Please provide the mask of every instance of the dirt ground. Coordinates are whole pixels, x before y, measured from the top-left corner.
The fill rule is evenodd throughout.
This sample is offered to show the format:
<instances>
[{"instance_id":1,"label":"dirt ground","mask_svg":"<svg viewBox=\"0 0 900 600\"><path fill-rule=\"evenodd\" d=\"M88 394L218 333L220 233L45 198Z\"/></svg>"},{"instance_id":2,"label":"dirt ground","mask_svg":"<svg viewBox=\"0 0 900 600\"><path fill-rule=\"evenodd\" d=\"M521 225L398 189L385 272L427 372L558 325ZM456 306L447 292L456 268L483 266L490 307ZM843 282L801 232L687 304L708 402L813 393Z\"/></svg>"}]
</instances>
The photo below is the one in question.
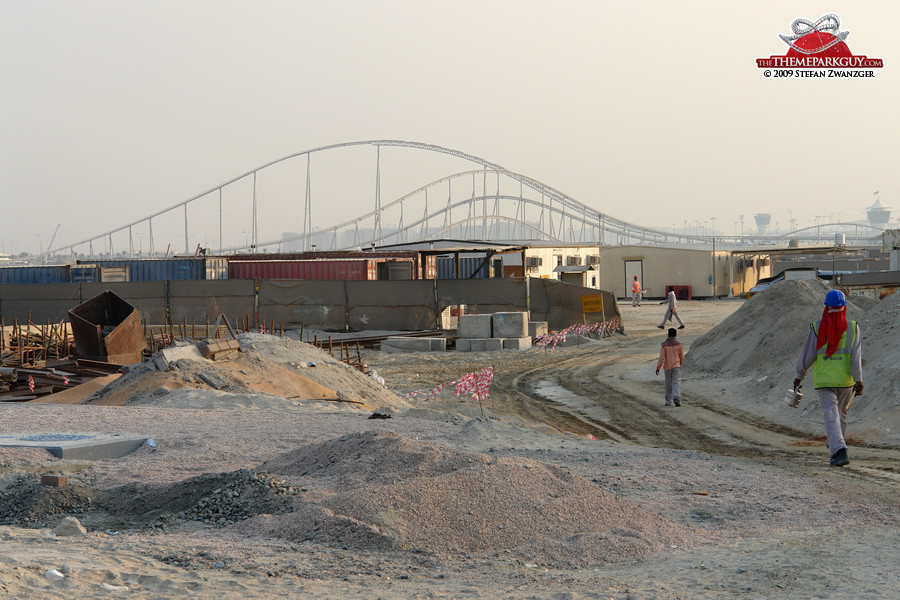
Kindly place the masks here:
<instances>
[{"instance_id":1,"label":"dirt ground","mask_svg":"<svg viewBox=\"0 0 900 600\"><path fill-rule=\"evenodd\" d=\"M854 436L851 409L849 467L829 469L823 435L742 409L736 381L694 377L686 363L681 407L663 407L662 378L653 373L663 333L655 327L664 307L645 302L642 307L620 306L627 334L546 350L475 353L388 354L366 350L364 360L396 395L385 395L321 356L258 339L252 359L217 372L229 384L220 390L199 389L194 367L118 385L104 401L75 406L36 404L0 406L0 435L29 431L144 432L157 442L119 460L61 462L34 450L0 450L0 591L9 598L133 597L138 598L642 598L896 598L900 585L899 448ZM741 307L741 300L680 302L686 326L678 335L689 351L691 343ZM365 395L366 406L298 398L306 382L280 375L268 360L347 397ZM489 398L454 397L451 382L490 366L495 370ZM67 496L50 496L33 481L42 472L67 473L71 483ZM49 531L67 514L81 518L89 533L83 537L55 537ZM370 420L371 405L392 417ZM432 399L426 393L443 383L446 387Z\"/></svg>"}]
</instances>

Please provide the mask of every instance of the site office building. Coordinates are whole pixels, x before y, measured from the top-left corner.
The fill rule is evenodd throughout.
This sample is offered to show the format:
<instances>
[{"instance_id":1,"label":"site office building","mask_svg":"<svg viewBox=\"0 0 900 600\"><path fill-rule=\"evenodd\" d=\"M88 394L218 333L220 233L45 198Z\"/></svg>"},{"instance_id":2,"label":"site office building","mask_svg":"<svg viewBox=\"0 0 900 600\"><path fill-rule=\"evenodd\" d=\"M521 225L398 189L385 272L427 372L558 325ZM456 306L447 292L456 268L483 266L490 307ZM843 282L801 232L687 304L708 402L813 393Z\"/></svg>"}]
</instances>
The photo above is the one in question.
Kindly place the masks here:
<instances>
[{"instance_id":1,"label":"site office building","mask_svg":"<svg viewBox=\"0 0 900 600\"><path fill-rule=\"evenodd\" d=\"M551 279L588 288L601 289L599 274L600 257L597 246L575 245L543 246L530 245L517 252L502 254L503 277L525 277Z\"/></svg>"},{"instance_id":2,"label":"site office building","mask_svg":"<svg viewBox=\"0 0 900 600\"><path fill-rule=\"evenodd\" d=\"M511 253L503 256L504 277L523 276L523 260L525 276L552 279L591 288L609 291L621 298L630 297L632 277L637 274L646 298L664 298L668 286L677 286L679 293L689 293L692 298L739 296L755 284L759 278L769 276L772 267L768 257L732 257L730 251L649 246L611 246L581 245L533 246L525 247L522 253Z\"/></svg>"},{"instance_id":3,"label":"site office building","mask_svg":"<svg viewBox=\"0 0 900 600\"><path fill-rule=\"evenodd\" d=\"M730 250L714 251L707 249L679 248L651 246L610 246L596 249L600 256L599 279L601 289L609 290L618 297L626 298L631 296L631 283L635 274L641 283L644 297L664 299L668 289L675 288L680 297L701 298L740 296L753 286L760 278L770 276L772 265L768 256L733 256Z\"/></svg>"}]
</instances>

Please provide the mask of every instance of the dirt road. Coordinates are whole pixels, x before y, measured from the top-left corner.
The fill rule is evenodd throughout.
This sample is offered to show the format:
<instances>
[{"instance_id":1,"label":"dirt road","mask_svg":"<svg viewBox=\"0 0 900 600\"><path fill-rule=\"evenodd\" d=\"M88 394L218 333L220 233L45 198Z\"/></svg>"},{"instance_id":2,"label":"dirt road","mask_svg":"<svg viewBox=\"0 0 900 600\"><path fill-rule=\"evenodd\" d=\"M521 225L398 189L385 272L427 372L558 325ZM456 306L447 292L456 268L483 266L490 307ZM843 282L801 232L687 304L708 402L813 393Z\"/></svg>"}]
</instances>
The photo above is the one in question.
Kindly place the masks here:
<instances>
[{"instance_id":1,"label":"dirt road","mask_svg":"<svg viewBox=\"0 0 900 600\"><path fill-rule=\"evenodd\" d=\"M5 522L0 529L0 595L23 598L92 597L115 590L137 598L183 597L212 598L473 598L596 599L895 598L900 581L900 497L896 475L898 448L865 446L851 439L851 466L829 469L822 437L767 422L739 409L734 381L693 378L688 352L681 408L663 407L662 378L653 374L662 333L656 328L661 306L639 308L621 307L628 335L547 351L396 354L367 351L364 358L383 376L396 402L394 418L373 420L367 412L331 405L298 405L275 394L156 387L122 406L26 404L5 406L0 433L28 431L38 423L47 431L145 431L157 444L116 460L74 465L10 451L0 463ZM502 480L421 477L429 486L409 488L393 461L406 455L417 474L424 464L445 464L456 451L467 453L460 474L512 460L530 465ZM290 455L300 471L289 483L308 495L291 514L254 501L256 488L283 490L278 480L245 478L246 470ZM680 308L687 325L679 337L688 345L740 306L737 302L686 302ZM288 370L313 360L289 344L253 338L246 345L252 359L238 372L264 379L260 356L274 356ZM32 475L37 469L68 474L68 492L100 490L95 502L86 493L58 511ZM133 520L123 509L148 514L145 499L158 511L205 518L165 521L165 530L137 531L125 521L99 521L103 507L115 518ZM350 473L361 478L389 476L381 483L345 494L369 512L309 512L337 493L344 494ZM353 531L376 531L387 522L386 531L419 535L411 550L377 549L345 535ZM491 395L482 401L452 394L454 379L493 365ZM71 512L93 527L85 538L53 538L39 527ZM553 523L572 524L574 534L558 535L548 547L495 541L513 533L542 537ZM237 507L264 511L241 525L211 526L209 511ZM622 501L640 511L609 526L590 524ZM586 495L531 486L546 481L544 464ZM338 367L319 357L311 375L331 368L338 389L352 395L356 380L337 378ZM645 551L661 531L674 531L652 553L620 554L614 540ZM465 551L439 552L438 545L468 535L475 541ZM365 439L398 440L412 450L381 449ZM509 523L513 506L541 513ZM580 556L584 548L596 553L589 561L571 562L557 557ZM565 500L571 510L553 515L542 511ZM39 506L53 509L36 522L29 512ZM308 479L309 465L319 465L324 479ZM212 490L197 502L188 492ZM101 502L115 492L113 510ZM308 520L310 514L326 514L326 521ZM145 492L133 484L160 484ZM436 445L425 453L419 441Z\"/></svg>"},{"instance_id":2,"label":"dirt road","mask_svg":"<svg viewBox=\"0 0 900 600\"><path fill-rule=\"evenodd\" d=\"M602 349L583 352L518 373L497 376L495 391L501 398L492 409L498 413L541 422L556 429L647 447L700 451L708 454L778 462L789 468L804 471L827 467L827 452L824 436L811 436L709 399L715 393L740 394L740 389L723 379L719 390L711 390L708 382L692 382L689 359L683 370L682 407L664 407L662 397L662 376L654 375L659 345L665 334L655 327L662 312L646 304L641 307L621 306L629 341ZM852 476L873 478L900 488L899 451L895 448L869 447L852 438L852 423L850 441L854 458ZM689 326L679 336L689 352L690 343L739 307L741 301L729 300L714 302L683 302L679 311Z\"/></svg>"}]
</instances>

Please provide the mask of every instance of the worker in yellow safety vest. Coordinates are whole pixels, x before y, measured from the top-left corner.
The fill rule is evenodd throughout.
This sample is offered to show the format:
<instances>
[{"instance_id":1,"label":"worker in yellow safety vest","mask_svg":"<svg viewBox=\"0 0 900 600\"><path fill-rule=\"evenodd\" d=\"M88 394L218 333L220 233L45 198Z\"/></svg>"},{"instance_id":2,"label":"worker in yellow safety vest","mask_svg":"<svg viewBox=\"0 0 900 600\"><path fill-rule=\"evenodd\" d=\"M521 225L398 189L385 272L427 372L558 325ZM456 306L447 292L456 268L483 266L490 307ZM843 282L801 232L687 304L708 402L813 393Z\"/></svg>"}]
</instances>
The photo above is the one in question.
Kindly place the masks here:
<instances>
[{"instance_id":1,"label":"worker in yellow safety vest","mask_svg":"<svg viewBox=\"0 0 900 600\"><path fill-rule=\"evenodd\" d=\"M640 306L642 297L642 291L640 283L637 275L634 275L632 283L632 306Z\"/></svg>"},{"instance_id":2,"label":"worker in yellow safety vest","mask_svg":"<svg viewBox=\"0 0 900 600\"><path fill-rule=\"evenodd\" d=\"M862 395L863 389L861 366L861 338L858 325L855 321L846 321L847 302L844 293L839 290L831 290L826 294L822 319L810 325L810 331L802 351L795 364L796 374L794 390L798 390L802 380L812 365L814 384L823 411L827 439L831 456L830 465L840 467L849 463L845 438L847 416L850 403L855 395Z\"/></svg>"}]
</instances>

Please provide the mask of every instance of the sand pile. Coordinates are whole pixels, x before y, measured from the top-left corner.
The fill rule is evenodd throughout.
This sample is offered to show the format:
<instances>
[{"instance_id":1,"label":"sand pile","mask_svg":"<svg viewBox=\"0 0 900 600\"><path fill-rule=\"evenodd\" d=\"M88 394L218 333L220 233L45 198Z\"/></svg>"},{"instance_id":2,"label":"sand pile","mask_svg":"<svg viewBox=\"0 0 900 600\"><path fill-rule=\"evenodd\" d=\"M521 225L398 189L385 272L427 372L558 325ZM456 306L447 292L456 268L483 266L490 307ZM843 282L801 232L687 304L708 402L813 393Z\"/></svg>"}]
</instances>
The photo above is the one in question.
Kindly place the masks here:
<instances>
[{"instance_id":1,"label":"sand pile","mask_svg":"<svg viewBox=\"0 0 900 600\"><path fill-rule=\"evenodd\" d=\"M255 334L240 334L241 351L234 360L218 361L183 358L170 362L166 371L158 370L154 360L147 361L96 393L85 403L101 405L165 406L181 408L246 408L273 409L309 406L311 402L328 402L335 407L368 410L385 407L400 408L408 405L404 400L368 376L311 345L285 337Z\"/></svg>"},{"instance_id":2,"label":"sand pile","mask_svg":"<svg viewBox=\"0 0 900 600\"><path fill-rule=\"evenodd\" d=\"M883 299L859 321L863 343L863 380L866 387L863 396L854 400L853 414L861 418L881 419L879 428L889 428L896 439L900 430L900 363L900 308L900 292L896 292Z\"/></svg>"},{"instance_id":3,"label":"sand pile","mask_svg":"<svg viewBox=\"0 0 900 600\"><path fill-rule=\"evenodd\" d=\"M818 280L781 282L752 297L737 311L693 343L685 360L692 370L726 373L730 375L766 376L785 373L784 364L793 365L809 332L809 324L821 317L824 297L829 288ZM860 320L864 313L851 302L846 313L849 320Z\"/></svg>"},{"instance_id":4,"label":"sand pile","mask_svg":"<svg viewBox=\"0 0 900 600\"><path fill-rule=\"evenodd\" d=\"M804 400L799 410L790 409L782 401L795 376L794 365L809 332L809 324L821 318L824 296L830 288L818 280L780 282L751 298L728 318L693 343L685 359L687 377L699 376L708 379L738 379L723 384L723 401L734 403L744 410L760 414L802 430L821 433L821 414L813 387L812 372L808 373L803 383ZM898 436L889 423L896 420L898 411L898 371L894 365L896 353L890 342L896 334L898 319L898 299L892 296L873 305L872 300L849 297L847 319L859 321L863 344L863 380L866 385L864 395L855 400L851 411L854 423L851 434L871 442L889 442ZM864 308L872 307L866 315Z\"/></svg>"},{"instance_id":5,"label":"sand pile","mask_svg":"<svg viewBox=\"0 0 900 600\"><path fill-rule=\"evenodd\" d=\"M474 554L560 565L581 565L635 557L668 548L697 542L701 535L623 501L565 470L525 458L505 458L461 451L413 440L394 433L379 431L349 435L324 443L303 447L260 465L259 470L274 473L306 491L295 502L295 512L283 515L258 517L234 527L243 534L355 547L362 549L404 549L450 556Z\"/></svg>"}]
</instances>

